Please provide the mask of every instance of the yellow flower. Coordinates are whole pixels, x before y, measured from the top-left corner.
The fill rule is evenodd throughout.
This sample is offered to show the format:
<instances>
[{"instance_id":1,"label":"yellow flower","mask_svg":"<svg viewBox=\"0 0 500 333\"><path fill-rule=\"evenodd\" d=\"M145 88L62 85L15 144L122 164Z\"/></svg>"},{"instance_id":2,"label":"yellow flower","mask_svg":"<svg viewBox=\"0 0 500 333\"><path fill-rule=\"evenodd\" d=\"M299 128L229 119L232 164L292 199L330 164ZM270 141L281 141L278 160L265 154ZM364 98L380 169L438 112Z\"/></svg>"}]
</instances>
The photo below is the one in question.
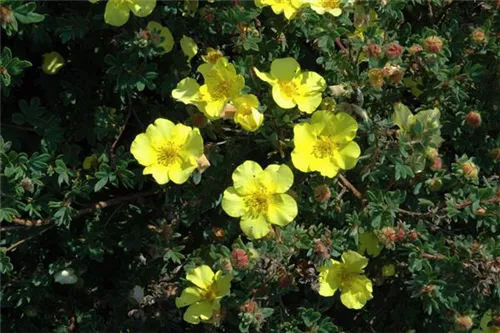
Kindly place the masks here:
<instances>
[{"instance_id":1,"label":"yellow flower","mask_svg":"<svg viewBox=\"0 0 500 333\"><path fill-rule=\"evenodd\" d=\"M301 7L306 4L304 0L255 0L256 7L261 8L268 6L270 6L274 13L277 15L284 13L285 17L289 20L293 19L296 15Z\"/></svg>"},{"instance_id":2,"label":"yellow flower","mask_svg":"<svg viewBox=\"0 0 500 333\"><path fill-rule=\"evenodd\" d=\"M262 80L268 83L272 86L272 95L275 102L283 109L290 109L298 105L299 110L308 113L314 112L320 104L322 100L322 93L326 87L326 83L323 77L316 73L311 71L301 71L300 66L296 60L292 58L283 58L272 61L270 72L266 73L261 72L256 68L254 68L256 75Z\"/></svg>"},{"instance_id":3,"label":"yellow flower","mask_svg":"<svg viewBox=\"0 0 500 333\"><path fill-rule=\"evenodd\" d=\"M187 62L190 62L193 57L198 53L198 47L196 43L191 37L183 36L183 37L180 41L181 48L183 52L188 58Z\"/></svg>"},{"instance_id":4,"label":"yellow flower","mask_svg":"<svg viewBox=\"0 0 500 333\"><path fill-rule=\"evenodd\" d=\"M209 321L217 310L218 312L221 309L220 300L230 292L231 282L231 276L225 275L220 270L214 273L210 267L206 265L202 265L187 273L186 279L195 285L188 287L183 290L180 297L177 297L175 301L177 308L188 307L182 318L187 322L193 324L197 324L201 321Z\"/></svg>"},{"instance_id":5,"label":"yellow flower","mask_svg":"<svg viewBox=\"0 0 500 333\"><path fill-rule=\"evenodd\" d=\"M372 68L368 73L369 81L372 86L378 88L382 87L384 83L384 78L382 69L378 68Z\"/></svg>"},{"instance_id":6,"label":"yellow flower","mask_svg":"<svg viewBox=\"0 0 500 333\"><path fill-rule=\"evenodd\" d=\"M225 190L222 201L222 207L227 214L232 217L241 217L240 226L244 234L251 239L258 239L263 237L269 233L271 224L282 226L289 224L297 215L298 210L296 201L289 195L284 193L289 190L293 183L293 174L288 166L274 164L270 165L264 170L255 161L246 161L235 169L232 175L233 185Z\"/></svg>"},{"instance_id":7,"label":"yellow flower","mask_svg":"<svg viewBox=\"0 0 500 333\"><path fill-rule=\"evenodd\" d=\"M52 52L44 54L43 55L43 59L42 68L43 72L44 72L49 75L54 75L58 73L60 69L64 66L65 62L64 58L57 52Z\"/></svg>"},{"instance_id":8,"label":"yellow flower","mask_svg":"<svg viewBox=\"0 0 500 333\"><path fill-rule=\"evenodd\" d=\"M202 58L205 63L209 63L210 64L215 65L218 59L224 57L223 53L219 50L217 48L217 50L210 47L208 47L206 51L206 55L202 55Z\"/></svg>"},{"instance_id":9,"label":"yellow flower","mask_svg":"<svg viewBox=\"0 0 500 333\"><path fill-rule=\"evenodd\" d=\"M161 118L157 118L153 124L149 125L145 133L138 134L132 143L130 150L135 159L142 165L146 167L143 172L144 175L151 174L156 181L160 184L166 184L170 180L177 184L181 184L187 181L192 172L198 167L197 161L203 154L203 140L198 129L193 129L182 124L176 125L169 120Z\"/></svg>"},{"instance_id":10,"label":"yellow flower","mask_svg":"<svg viewBox=\"0 0 500 333\"><path fill-rule=\"evenodd\" d=\"M193 104L211 120L221 118L221 114L228 102L235 99L239 96L244 86L244 77L236 73L234 65L228 62L227 58L222 57L217 60L215 64L205 63L198 67L198 71L203 75L205 83L201 87L194 79L188 78L182 80L172 92L172 96L177 100L187 104Z\"/></svg>"},{"instance_id":11,"label":"yellow flower","mask_svg":"<svg viewBox=\"0 0 500 333\"><path fill-rule=\"evenodd\" d=\"M496 325L487 326L489 325L489 324L492 320L492 311L488 310L483 316L480 323L480 329L476 329L472 330L472 333L500 333L500 326Z\"/></svg>"},{"instance_id":12,"label":"yellow flower","mask_svg":"<svg viewBox=\"0 0 500 333\"><path fill-rule=\"evenodd\" d=\"M107 24L118 27L122 26L128 21L131 10L137 17L146 17L152 13L156 5L156 0L109 0L106 4L104 16L104 19Z\"/></svg>"},{"instance_id":13,"label":"yellow flower","mask_svg":"<svg viewBox=\"0 0 500 333\"><path fill-rule=\"evenodd\" d=\"M247 95L242 95L234 99L233 103L236 110L234 117L234 121L239 124L245 129L252 132L257 130L261 125L265 116L257 110L259 102L256 96L251 94Z\"/></svg>"},{"instance_id":14,"label":"yellow flower","mask_svg":"<svg viewBox=\"0 0 500 333\"><path fill-rule=\"evenodd\" d=\"M302 172L311 172L318 171L323 176L334 178L340 169L347 170L354 168L357 160L360 154L360 147L352 140L355 138L358 127L357 122L349 115L343 112L335 114L327 111L316 111L312 117L310 123L303 123L294 126L294 141L295 147L291 155L294 166Z\"/></svg>"},{"instance_id":15,"label":"yellow flower","mask_svg":"<svg viewBox=\"0 0 500 333\"><path fill-rule=\"evenodd\" d=\"M336 17L340 16L342 12L341 7L340 9L341 1L339 0L310 0L310 5L313 10L317 13L321 15L328 13Z\"/></svg>"},{"instance_id":16,"label":"yellow flower","mask_svg":"<svg viewBox=\"0 0 500 333\"><path fill-rule=\"evenodd\" d=\"M147 30L153 34L154 34L153 40L155 44L163 48L163 53L170 53L174 45L174 40L172 35L168 27L164 27L159 23L154 21L150 21L147 26Z\"/></svg>"},{"instance_id":17,"label":"yellow flower","mask_svg":"<svg viewBox=\"0 0 500 333\"><path fill-rule=\"evenodd\" d=\"M92 168L96 167L99 165L98 156L97 154L93 154L91 155L86 157L83 162L82 165L82 166L84 170L88 170Z\"/></svg>"},{"instance_id":18,"label":"yellow flower","mask_svg":"<svg viewBox=\"0 0 500 333\"><path fill-rule=\"evenodd\" d=\"M330 264L325 266L320 269L319 280L320 287L319 294L326 297L332 297L338 289L341 293L341 301L348 309L360 309L365 305L367 301L373 298L372 293L372 283L364 274L364 269L368 263L368 259L353 251L347 251L342 254L342 263L331 259Z\"/></svg>"},{"instance_id":19,"label":"yellow flower","mask_svg":"<svg viewBox=\"0 0 500 333\"><path fill-rule=\"evenodd\" d=\"M377 236L372 232L365 232L360 235L359 236L359 253L364 254L365 252L369 255L373 257L377 257L380 253L383 247L380 243Z\"/></svg>"}]
</instances>

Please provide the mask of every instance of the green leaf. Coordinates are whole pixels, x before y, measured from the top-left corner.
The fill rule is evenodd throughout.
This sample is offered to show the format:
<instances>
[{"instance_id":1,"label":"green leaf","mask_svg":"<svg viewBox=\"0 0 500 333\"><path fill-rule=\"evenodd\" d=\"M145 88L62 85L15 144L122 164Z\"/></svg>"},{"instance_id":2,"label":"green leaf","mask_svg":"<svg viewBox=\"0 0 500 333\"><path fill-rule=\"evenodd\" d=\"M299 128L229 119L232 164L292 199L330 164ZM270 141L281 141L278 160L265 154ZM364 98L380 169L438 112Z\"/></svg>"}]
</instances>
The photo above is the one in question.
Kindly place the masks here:
<instances>
[{"instance_id":1,"label":"green leaf","mask_svg":"<svg viewBox=\"0 0 500 333\"><path fill-rule=\"evenodd\" d=\"M394 112L392 116L392 121L401 129L405 131L408 131L413 120L413 116L410 110L404 104L400 103L395 103L393 107L394 108Z\"/></svg>"}]
</instances>

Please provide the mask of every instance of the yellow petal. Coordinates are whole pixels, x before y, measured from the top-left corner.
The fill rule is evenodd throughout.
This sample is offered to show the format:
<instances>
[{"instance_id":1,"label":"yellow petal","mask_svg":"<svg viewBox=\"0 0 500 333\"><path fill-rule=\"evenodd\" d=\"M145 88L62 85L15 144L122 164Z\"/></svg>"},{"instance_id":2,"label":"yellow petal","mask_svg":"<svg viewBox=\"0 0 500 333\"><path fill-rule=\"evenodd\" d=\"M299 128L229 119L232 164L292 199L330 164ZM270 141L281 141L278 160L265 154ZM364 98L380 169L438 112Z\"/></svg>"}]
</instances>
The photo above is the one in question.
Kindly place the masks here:
<instances>
[{"instance_id":1,"label":"yellow petal","mask_svg":"<svg viewBox=\"0 0 500 333\"><path fill-rule=\"evenodd\" d=\"M311 151L305 153L298 148L296 148L292 151L291 156L292 162L295 167L299 170L303 172L308 172L312 171L310 168L309 156L310 156Z\"/></svg>"},{"instance_id":2,"label":"yellow petal","mask_svg":"<svg viewBox=\"0 0 500 333\"><path fill-rule=\"evenodd\" d=\"M344 264L344 267L347 272L356 273L362 273L367 265L369 260L365 257L354 251L347 251L342 254L342 260Z\"/></svg>"},{"instance_id":3,"label":"yellow petal","mask_svg":"<svg viewBox=\"0 0 500 333\"><path fill-rule=\"evenodd\" d=\"M335 114L335 117L332 130L333 139L337 141L348 140L346 141L352 140L356 137L356 133L358 129L358 125L355 119L351 116L343 112Z\"/></svg>"},{"instance_id":4,"label":"yellow petal","mask_svg":"<svg viewBox=\"0 0 500 333\"><path fill-rule=\"evenodd\" d=\"M177 100L182 102L185 104L192 104L198 102L200 97L199 94L200 85L197 82L197 81L191 78L185 78L178 83L176 88L172 92L172 97Z\"/></svg>"},{"instance_id":5,"label":"yellow petal","mask_svg":"<svg viewBox=\"0 0 500 333\"><path fill-rule=\"evenodd\" d=\"M294 178L293 172L291 170L287 165L283 165L271 164L258 176L258 180L260 184L261 184L273 193L284 193L288 191L293 184Z\"/></svg>"},{"instance_id":6,"label":"yellow petal","mask_svg":"<svg viewBox=\"0 0 500 333\"><path fill-rule=\"evenodd\" d=\"M181 48L183 52L188 58L188 62L190 62L193 57L198 53L198 47L196 43L192 38L185 36L183 36L183 37L180 41Z\"/></svg>"},{"instance_id":7,"label":"yellow petal","mask_svg":"<svg viewBox=\"0 0 500 333\"><path fill-rule=\"evenodd\" d=\"M362 255L365 252L373 257L377 257L380 253L382 249L382 246L379 241L376 235L372 232L365 232L360 235L359 236L359 251Z\"/></svg>"},{"instance_id":8,"label":"yellow petal","mask_svg":"<svg viewBox=\"0 0 500 333\"><path fill-rule=\"evenodd\" d=\"M187 306L197 302L201 299L202 295L202 294L201 290L195 287L186 287L182 292L180 296L175 299L175 303L177 308L179 308Z\"/></svg>"},{"instance_id":9,"label":"yellow petal","mask_svg":"<svg viewBox=\"0 0 500 333\"><path fill-rule=\"evenodd\" d=\"M204 290L208 290L213 282L214 278L214 274L212 270L209 266L205 265L201 265L188 272L186 276L186 279L194 284L198 287Z\"/></svg>"},{"instance_id":10,"label":"yellow petal","mask_svg":"<svg viewBox=\"0 0 500 333\"><path fill-rule=\"evenodd\" d=\"M230 275L224 275L222 271L219 270L215 275L215 282L217 289L217 296L220 297L227 295L230 291L232 276Z\"/></svg>"},{"instance_id":11,"label":"yellow petal","mask_svg":"<svg viewBox=\"0 0 500 333\"><path fill-rule=\"evenodd\" d=\"M151 174L157 183L161 185L168 183L169 179L168 170L168 168L162 165L157 164L153 164L153 165L148 166L143 170L143 174L146 175Z\"/></svg>"},{"instance_id":12,"label":"yellow petal","mask_svg":"<svg viewBox=\"0 0 500 333\"><path fill-rule=\"evenodd\" d=\"M315 130L313 126L307 123L302 123L294 126L294 143L295 147L307 147L311 148L315 145L317 140L317 136Z\"/></svg>"},{"instance_id":13,"label":"yellow petal","mask_svg":"<svg viewBox=\"0 0 500 333\"><path fill-rule=\"evenodd\" d=\"M276 80L270 73L262 72L255 67L253 67L255 73L257 77L263 81L271 84L272 83L276 82Z\"/></svg>"},{"instance_id":14,"label":"yellow petal","mask_svg":"<svg viewBox=\"0 0 500 333\"><path fill-rule=\"evenodd\" d=\"M157 151L153 148L151 143L147 135L143 133L137 135L131 145L130 150L131 153L140 165L146 166L150 165L156 162L157 158Z\"/></svg>"},{"instance_id":15,"label":"yellow petal","mask_svg":"<svg viewBox=\"0 0 500 333\"><path fill-rule=\"evenodd\" d=\"M293 96L290 96L285 93L278 84L276 84L272 86L272 93L273 99L278 105L279 106L284 109L290 109L295 107L296 106L296 102L294 100Z\"/></svg>"},{"instance_id":16,"label":"yellow petal","mask_svg":"<svg viewBox=\"0 0 500 333\"><path fill-rule=\"evenodd\" d=\"M254 108L251 108L250 112L249 113L245 113L239 112L237 111L234 117L234 121L239 124L246 130L252 132L256 131L261 125L262 124L264 119L264 115Z\"/></svg>"},{"instance_id":17,"label":"yellow petal","mask_svg":"<svg viewBox=\"0 0 500 333\"><path fill-rule=\"evenodd\" d=\"M341 301L347 308L352 309L361 309L365 305L367 301L373 298L372 293L372 282L365 276L357 276L352 278L347 288L342 289Z\"/></svg>"},{"instance_id":18,"label":"yellow petal","mask_svg":"<svg viewBox=\"0 0 500 333\"><path fill-rule=\"evenodd\" d=\"M190 132L188 135L184 144L184 149L186 154L189 154L197 158L199 158L203 155L204 149L203 139L198 128L192 129L189 126ZM208 166L206 167L210 166L210 164L207 159Z\"/></svg>"},{"instance_id":19,"label":"yellow petal","mask_svg":"<svg viewBox=\"0 0 500 333\"><path fill-rule=\"evenodd\" d=\"M197 167L196 159L184 159L181 164L176 164L169 166L169 171L168 173L170 180L176 184L182 184L186 182Z\"/></svg>"},{"instance_id":20,"label":"yellow petal","mask_svg":"<svg viewBox=\"0 0 500 333\"><path fill-rule=\"evenodd\" d=\"M293 58L290 57L286 58L276 59L272 61L270 73L275 79L282 81L291 81L297 74L300 70L300 66L298 62Z\"/></svg>"},{"instance_id":21,"label":"yellow petal","mask_svg":"<svg viewBox=\"0 0 500 333\"><path fill-rule=\"evenodd\" d=\"M305 112L310 114L314 112L322 102L322 94L320 93L311 93L313 94L302 95L298 95L294 97L294 99L297 104L300 111Z\"/></svg>"},{"instance_id":22,"label":"yellow petal","mask_svg":"<svg viewBox=\"0 0 500 333\"><path fill-rule=\"evenodd\" d=\"M222 202L221 204L223 209L229 216L234 217L240 217L244 214L245 210L245 206L243 198L239 195L233 187L228 187L224 192Z\"/></svg>"},{"instance_id":23,"label":"yellow petal","mask_svg":"<svg viewBox=\"0 0 500 333\"><path fill-rule=\"evenodd\" d=\"M220 118L220 116L226 105L229 100L228 98L221 98L223 99L218 99L214 100L206 101L204 112L204 113L208 118L213 120L216 119ZM203 91L204 86L202 86L200 90Z\"/></svg>"},{"instance_id":24,"label":"yellow petal","mask_svg":"<svg viewBox=\"0 0 500 333\"><path fill-rule=\"evenodd\" d=\"M187 322L193 324L199 324L200 320L207 320L211 318L213 314L213 310L211 304L207 301L202 301L189 306L184 314L183 319Z\"/></svg>"},{"instance_id":25,"label":"yellow petal","mask_svg":"<svg viewBox=\"0 0 500 333\"><path fill-rule=\"evenodd\" d=\"M320 172L321 175L327 177L332 178L336 176L339 170L339 168L336 163L333 162L332 159L328 158L324 158L320 159L315 157L316 156L310 156L309 159L309 167L312 171L316 171Z\"/></svg>"},{"instance_id":26,"label":"yellow petal","mask_svg":"<svg viewBox=\"0 0 500 333\"><path fill-rule=\"evenodd\" d=\"M161 135L161 139L165 141L167 141L171 140L175 138L175 134L176 125L171 121L167 119L163 118L157 118L154 123L155 128L156 128Z\"/></svg>"},{"instance_id":27,"label":"yellow petal","mask_svg":"<svg viewBox=\"0 0 500 333\"><path fill-rule=\"evenodd\" d=\"M54 75L58 73L60 69L64 66L65 62L64 58L57 52L51 52L43 55L42 60L43 58L42 68L43 72L49 75Z\"/></svg>"},{"instance_id":28,"label":"yellow petal","mask_svg":"<svg viewBox=\"0 0 500 333\"><path fill-rule=\"evenodd\" d=\"M240 194L246 194L252 191L257 185L255 178L263 171L259 164L253 161L247 160L236 168L232 175L232 178L234 185L235 190Z\"/></svg>"},{"instance_id":29,"label":"yellow petal","mask_svg":"<svg viewBox=\"0 0 500 333\"><path fill-rule=\"evenodd\" d=\"M288 224L294 220L298 213L297 203L294 198L287 194L277 194L273 196L273 200L268 209L267 218L270 223L275 224L280 226L284 226Z\"/></svg>"},{"instance_id":30,"label":"yellow petal","mask_svg":"<svg viewBox=\"0 0 500 333\"><path fill-rule=\"evenodd\" d=\"M341 263L332 259L330 261L330 266L325 266L320 269L319 280L320 287L318 291L320 295L326 297L332 297L341 284L341 276L342 272L341 267Z\"/></svg>"},{"instance_id":31,"label":"yellow petal","mask_svg":"<svg viewBox=\"0 0 500 333\"><path fill-rule=\"evenodd\" d=\"M340 168L345 170L349 170L355 167L357 160L360 155L360 148L356 142L352 141L342 147L337 154L334 155L334 158L337 164Z\"/></svg>"},{"instance_id":32,"label":"yellow petal","mask_svg":"<svg viewBox=\"0 0 500 333\"><path fill-rule=\"evenodd\" d=\"M243 216L240 222L240 227L243 232L248 238L253 239L259 239L267 235L270 230L270 226L263 216L254 219L250 217Z\"/></svg>"},{"instance_id":33,"label":"yellow petal","mask_svg":"<svg viewBox=\"0 0 500 333\"><path fill-rule=\"evenodd\" d=\"M160 46L164 49L164 53L169 53L173 49L174 43L174 39L171 32L167 27L163 27L161 31L160 36L162 39L161 43L160 41Z\"/></svg>"},{"instance_id":34,"label":"yellow petal","mask_svg":"<svg viewBox=\"0 0 500 333\"><path fill-rule=\"evenodd\" d=\"M130 9L126 4L122 4L121 0L109 0L106 4L104 16L105 23L114 26L119 27L124 25L128 21L130 13Z\"/></svg>"},{"instance_id":35,"label":"yellow petal","mask_svg":"<svg viewBox=\"0 0 500 333\"><path fill-rule=\"evenodd\" d=\"M140 17L144 17L150 15L153 11L156 6L156 0L131 0L128 4L128 6L133 13L137 16Z\"/></svg>"}]
</instances>

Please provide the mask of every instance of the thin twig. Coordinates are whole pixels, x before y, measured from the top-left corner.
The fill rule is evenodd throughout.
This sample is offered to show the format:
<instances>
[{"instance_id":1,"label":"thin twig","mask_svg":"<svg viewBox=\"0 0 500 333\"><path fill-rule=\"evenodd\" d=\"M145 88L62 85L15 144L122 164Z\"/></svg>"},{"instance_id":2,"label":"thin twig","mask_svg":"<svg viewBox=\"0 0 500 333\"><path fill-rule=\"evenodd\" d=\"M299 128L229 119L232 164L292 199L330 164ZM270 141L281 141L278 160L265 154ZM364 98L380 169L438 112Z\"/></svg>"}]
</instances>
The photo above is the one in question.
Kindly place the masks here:
<instances>
[{"instance_id":1,"label":"thin twig","mask_svg":"<svg viewBox=\"0 0 500 333\"><path fill-rule=\"evenodd\" d=\"M48 230L55 226L56 225L51 225L37 233L19 241L13 244L6 249L6 252L8 252L14 249L20 245L44 233Z\"/></svg>"},{"instance_id":2,"label":"thin twig","mask_svg":"<svg viewBox=\"0 0 500 333\"><path fill-rule=\"evenodd\" d=\"M339 173L338 176L343 185L349 189L353 194L355 196L359 199L362 200L362 194L346 179L343 175Z\"/></svg>"},{"instance_id":3,"label":"thin twig","mask_svg":"<svg viewBox=\"0 0 500 333\"><path fill-rule=\"evenodd\" d=\"M119 133L109 150L109 154L112 167L115 168L115 156L114 151L125 129L130 117L132 110L131 101L129 98L128 112L125 120L124 123L120 128L120 129Z\"/></svg>"},{"instance_id":4,"label":"thin twig","mask_svg":"<svg viewBox=\"0 0 500 333\"><path fill-rule=\"evenodd\" d=\"M82 209L78 210L75 217L79 217L93 212L100 209L130 201L143 197L152 195L157 192L152 190L149 191L131 194L124 196L115 198L105 201L101 201L96 203L89 207ZM22 225L31 227L32 226L41 226L51 224L54 222L50 218L33 220L28 219L16 218L18 217L12 219L12 222Z\"/></svg>"}]
</instances>

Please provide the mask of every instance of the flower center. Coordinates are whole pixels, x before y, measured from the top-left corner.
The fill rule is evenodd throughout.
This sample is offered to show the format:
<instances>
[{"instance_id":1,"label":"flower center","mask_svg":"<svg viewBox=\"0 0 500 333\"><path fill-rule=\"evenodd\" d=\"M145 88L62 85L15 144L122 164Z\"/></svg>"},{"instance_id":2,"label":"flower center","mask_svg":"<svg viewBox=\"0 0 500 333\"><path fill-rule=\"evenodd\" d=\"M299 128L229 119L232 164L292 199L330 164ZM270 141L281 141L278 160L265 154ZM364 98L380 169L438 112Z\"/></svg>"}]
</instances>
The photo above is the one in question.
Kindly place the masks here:
<instances>
[{"instance_id":1,"label":"flower center","mask_svg":"<svg viewBox=\"0 0 500 333\"><path fill-rule=\"evenodd\" d=\"M340 1L338 0L324 0L321 2L321 6L324 8L331 9L335 9L340 8Z\"/></svg>"},{"instance_id":2,"label":"flower center","mask_svg":"<svg viewBox=\"0 0 500 333\"><path fill-rule=\"evenodd\" d=\"M157 163L163 166L168 166L176 162L177 159L179 155L179 147L173 143L171 142L167 142L167 144L163 145L158 151L157 159Z\"/></svg>"},{"instance_id":3,"label":"flower center","mask_svg":"<svg viewBox=\"0 0 500 333\"><path fill-rule=\"evenodd\" d=\"M280 89L283 93L285 95L289 98L292 98L295 93L297 89L297 85L292 81L279 81L279 85Z\"/></svg>"},{"instance_id":4,"label":"flower center","mask_svg":"<svg viewBox=\"0 0 500 333\"><path fill-rule=\"evenodd\" d=\"M323 137L319 137L317 142L316 143L313 148L313 155L318 158L326 158L332 156L338 149L338 144L334 142L332 138L327 136L321 136Z\"/></svg>"},{"instance_id":5,"label":"flower center","mask_svg":"<svg viewBox=\"0 0 500 333\"><path fill-rule=\"evenodd\" d=\"M218 291L216 286L214 282L207 290L206 289L203 295L202 294L202 299L205 300L212 301L216 299L217 297Z\"/></svg>"},{"instance_id":6,"label":"flower center","mask_svg":"<svg viewBox=\"0 0 500 333\"><path fill-rule=\"evenodd\" d=\"M270 202L270 195L267 191L263 190L259 190L259 191L249 195L245 199L245 204L248 210L248 213L252 216L257 216L267 213Z\"/></svg>"},{"instance_id":7,"label":"flower center","mask_svg":"<svg viewBox=\"0 0 500 333\"><path fill-rule=\"evenodd\" d=\"M228 83L224 80L223 80L218 83L218 84L214 86L210 93L211 94L213 99L217 100L224 99L228 97L229 97L229 87Z\"/></svg>"}]
</instances>

